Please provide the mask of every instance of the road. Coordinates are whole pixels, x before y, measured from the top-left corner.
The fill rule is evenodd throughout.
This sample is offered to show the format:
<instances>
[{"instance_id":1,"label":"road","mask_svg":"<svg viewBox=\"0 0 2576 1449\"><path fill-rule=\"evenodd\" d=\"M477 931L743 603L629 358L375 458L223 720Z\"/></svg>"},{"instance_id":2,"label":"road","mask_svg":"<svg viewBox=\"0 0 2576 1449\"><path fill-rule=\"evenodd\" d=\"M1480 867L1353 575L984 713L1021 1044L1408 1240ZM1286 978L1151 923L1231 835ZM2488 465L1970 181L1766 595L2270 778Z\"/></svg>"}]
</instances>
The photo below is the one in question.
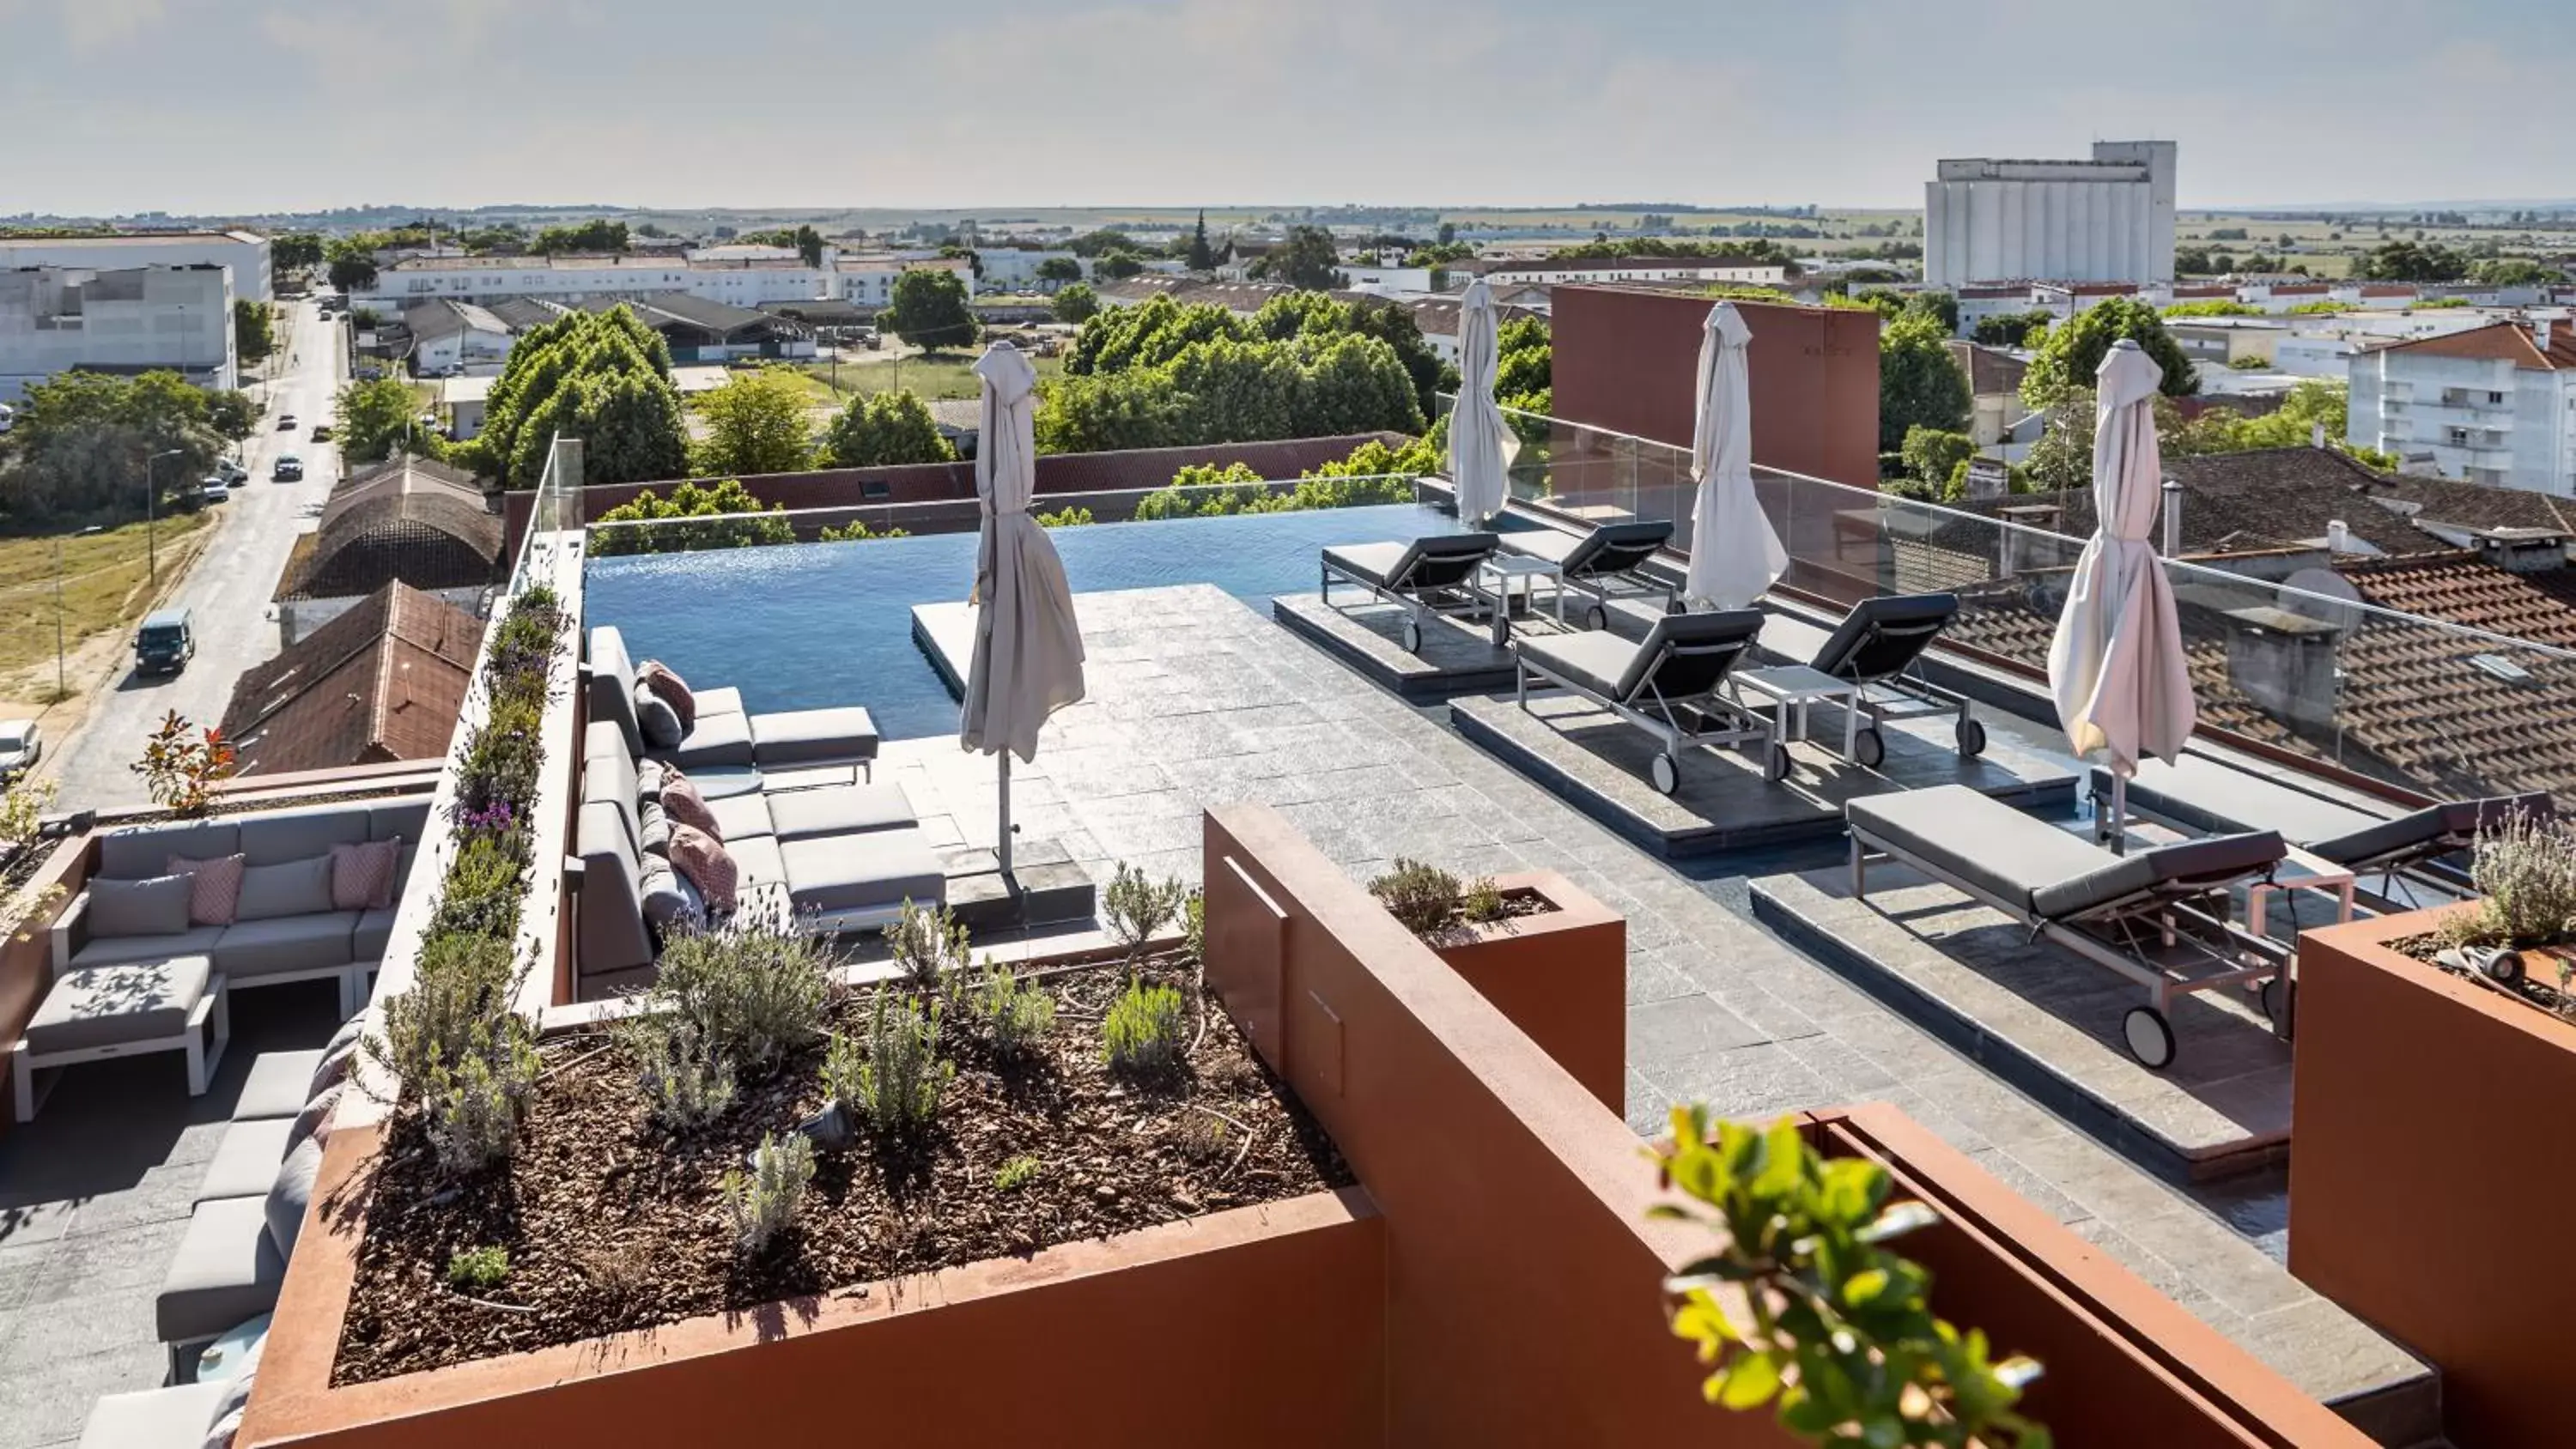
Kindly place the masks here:
<instances>
[{"instance_id":1,"label":"road","mask_svg":"<svg viewBox=\"0 0 2576 1449\"><path fill-rule=\"evenodd\" d=\"M62 809L149 803L142 779L128 768L168 711L175 710L201 726L220 722L240 674L278 654L278 637L271 599L296 536L308 530L338 474L337 445L311 443L310 427L328 421L345 372L336 323L325 322L311 302L288 303L289 319L280 344L290 352L290 365L265 387L272 403L242 450L250 480L219 506L215 534L168 602L192 608L198 652L177 676L136 676L128 656L99 686L103 690L77 734L54 745ZM307 474L300 483L275 483L268 478L274 458L290 451L302 457ZM291 412L299 422L293 433L276 430L278 415Z\"/></svg>"}]
</instances>

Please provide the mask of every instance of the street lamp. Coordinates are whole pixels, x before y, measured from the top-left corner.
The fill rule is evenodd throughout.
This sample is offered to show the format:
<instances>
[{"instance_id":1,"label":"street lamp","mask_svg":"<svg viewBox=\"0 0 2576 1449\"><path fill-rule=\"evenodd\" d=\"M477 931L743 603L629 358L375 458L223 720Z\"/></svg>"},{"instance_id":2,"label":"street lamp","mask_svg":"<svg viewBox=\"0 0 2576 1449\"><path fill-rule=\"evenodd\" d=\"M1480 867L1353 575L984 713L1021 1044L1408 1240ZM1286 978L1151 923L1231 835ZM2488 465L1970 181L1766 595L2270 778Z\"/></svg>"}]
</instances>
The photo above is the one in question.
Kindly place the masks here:
<instances>
[{"instance_id":1,"label":"street lamp","mask_svg":"<svg viewBox=\"0 0 2576 1449\"><path fill-rule=\"evenodd\" d=\"M149 455L146 465L147 499L147 543L148 579L157 583L157 490L154 485L154 467L161 459L182 456L185 450L175 448Z\"/></svg>"},{"instance_id":2,"label":"street lamp","mask_svg":"<svg viewBox=\"0 0 2576 1449\"><path fill-rule=\"evenodd\" d=\"M64 601L63 587L64 571L63 534L55 537L54 556L55 567L54 588L57 611L57 698L66 697ZM71 537L86 537L96 535L104 531L101 526L94 525L75 530Z\"/></svg>"}]
</instances>

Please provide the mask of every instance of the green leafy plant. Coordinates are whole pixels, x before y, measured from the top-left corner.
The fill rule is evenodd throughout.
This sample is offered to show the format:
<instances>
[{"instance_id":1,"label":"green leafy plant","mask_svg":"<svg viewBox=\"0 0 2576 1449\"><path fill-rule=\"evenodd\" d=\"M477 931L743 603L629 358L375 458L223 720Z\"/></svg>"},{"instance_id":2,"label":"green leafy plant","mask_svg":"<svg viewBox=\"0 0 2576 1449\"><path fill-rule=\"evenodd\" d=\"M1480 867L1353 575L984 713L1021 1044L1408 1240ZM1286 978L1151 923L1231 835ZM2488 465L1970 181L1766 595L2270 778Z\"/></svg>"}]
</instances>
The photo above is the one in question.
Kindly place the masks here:
<instances>
[{"instance_id":1,"label":"green leafy plant","mask_svg":"<svg viewBox=\"0 0 2576 1449\"><path fill-rule=\"evenodd\" d=\"M645 488L631 502L606 510L594 523L590 534L592 553L600 555L679 552L756 546L794 542L794 528L775 503L767 503L750 493L738 479L728 478L712 486L691 482L679 483L666 500Z\"/></svg>"},{"instance_id":2,"label":"green leafy plant","mask_svg":"<svg viewBox=\"0 0 2576 1449\"><path fill-rule=\"evenodd\" d=\"M478 1025L456 1063L433 1065L426 1079L427 1133L437 1161L449 1174L463 1176L482 1172L508 1159L517 1148L520 1111L535 1082L540 1063L528 1030L518 1018L505 1015L494 1022Z\"/></svg>"},{"instance_id":3,"label":"green leafy plant","mask_svg":"<svg viewBox=\"0 0 2576 1449\"><path fill-rule=\"evenodd\" d=\"M1139 1078L1166 1077L1180 1066L1184 1051L1184 1005L1181 993L1169 985L1151 985L1133 978L1107 1014L1103 1026L1104 1057L1112 1071Z\"/></svg>"},{"instance_id":4,"label":"green leafy plant","mask_svg":"<svg viewBox=\"0 0 2576 1449\"><path fill-rule=\"evenodd\" d=\"M425 937L416 956L414 985L385 1002L383 1033L362 1038L361 1051L408 1087L425 1087L434 1072L457 1065L508 1016L520 974L510 941L450 931Z\"/></svg>"},{"instance_id":5,"label":"green leafy plant","mask_svg":"<svg viewBox=\"0 0 2576 1449\"><path fill-rule=\"evenodd\" d=\"M902 538L910 536L907 530L897 527L890 527L880 530L871 529L863 520L854 520L845 527L837 528L827 525L820 529L818 536L823 542L851 542Z\"/></svg>"},{"instance_id":6,"label":"green leafy plant","mask_svg":"<svg viewBox=\"0 0 2576 1449\"><path fill-rule=\"evenodd\" d=\"M928 1127L938 1115L941 1093L955 1074L954 1063L938 1057L941 1008L934 1002L926 1012L894 991L880 991L873 1002L868 1027L866 1058L857 1068L854 1103L882 1133L900 1138Z\"/></svg>"},{"instance_id":7,"label":"green leafy plant","mask_svg":"<svg viewBox=\"0 0 2576 1449\"><path fill-rule=\"evenodd\" d=\"M862 1110L862 1094L865 1088L866 1050L861 1043L851 1037L835 1034L829 1038L819 1073L821 1085L827 1101L837 1104L847 1112L856 1113Z\"/></svg>"},{"instance_id":8,"label":"green leafy plant","mask_svg":"<svg viewBox=\"0 0 2576 1449\"><path fill-rule=\"evenodd\" d=\"M815 1169L813 1146L802 1134L791 1132L782 1137L766 1134L752 1156L749 1173L730 1169L720 1182L721 1195L734 1230L736 1247L744 1256L758 1256L773 1246L795 1225Z\"/></svg>"},{"instance_id":9,"label":"green leafy plant","mask_svg":"<svg viewBox=\"0 0 2576 1449\"><path fill-rule=\"evenodd\" d=\"M1779 1425L1809 1444L1845 1449L1980 1445L1987 1449L2048 1449L2047 1430L2012 1411L2040 1366L2024 1357L1993 1361L1982 1331L1955 1329L1929 1310L1930 1274L1881 1244L1938 1220L1929 1207L1894 1201L1892 1176L1875 1161L1821 1158L1788 1118L1766 1132L1716 1120L1701 1106L1674 1109L1671 1140L1653 1149L1666 1181L1696 1205L1658 1204L1652 1215L1707 1227L1719 1240L1719 1250L1684 1267L1664 1283L1674 1334L1694 1344L1710 1372L1702 1388L1711 1402L1739 1412L1775 1405ZM1740 1295L1746 1320L1739 1323L1720 1295Z\"/></svg>"},{"instance_id":10,"label":"green leafy plant","mask_svg":"<svg viewBox=\"0 0 2576 1449\"><path fill-rule=\"evenodd\" d=\"M2439 931L2447 945L2488 947L2544 943L2576 928L2576 821L2540 818L2517 810L2493 829L2480 831L2472 850L2469 878L2481 896L2471 908L2446 917Z\"/></svg>"},{"instance_id":11,"label":"green leafy plant","mask_svg":"<svg viewBox=\"0 0 2576 1449\"><path fill-rule=\"evenodd\" d=\"M174 710L166 712L164 723L149 736L142 756L128 768L144 777L150 797L156 804L180 817L203 816L211 810L214 785L236 773L235 747L213 726L198 732L189 720Z\"/></svg>"},{"instance_id":12,"label":"green leafy plant","mask_svg":"<svg viewBox=\"0 0 2576 1449\"><path fill-rule=\"evenodd\" d=\"M1229 1126L1225 1119L1201 1110L1191 1112L1182 1122L1178 1132L1179 1145L1183 1156L1194 1163L1205 1165L1224 1159L1232 1146Z\"/></svg>"},{"instance_id":13,"label":"green leafy plant","mask_svg":"<svg viewBox=\"0 0 2576 1449\"><path fill-rule=\"evenodd\" d=\"M1148 941L1167 930L1182 908L1188 891L1176 880L1152 881L1138 868L1121 862L1100 896L1100 917L1132 959Z\"/></svg>"},{"instance_id":14,"label":"green leafy plant","mask_svg":"<svg viewBox=\"0 0 2576 1449\"><path fill-rule=\"evenodd\" d=\"M964 972L972 963L970 933L943 904L933 903L925 907L906 900L902 905L897 920L883 927L883 936L892 959L909 984L919 990L936 992L951 975Z\"/></svg>"},{"instance_id":15,"label":"green leafy plant","mask_svg":"<svg viewBox=\"0 0 2576 1449\"><path fill-rule=\"evenodd\" d=\"M1090 525L1096 522L1093 512L1087 507L1070 507L1054 512L1041 512L1034 515L1037 522L1044 528L1058 528Z\"/></svg>"},{"instance_id":16,"label":"green leafy plant","mask_svg":"<svg viewBox=\"0 0 2576 1449\"><path fill-rule=\"evenodd\" d=\"M1459 914L1462 921L1469 924L1485 924L1504 920L1507 908L1505 897L1492 877L1480 877L1461 885L1459 897Z\"/></svg>"},{"instance_id":17,"label":"green leafy plant","mask_svg":"<svg viewBox=\"0 0 2576 1449\"><path fill-rule=\"evenodd\" d=\"M980 979L967 998L967 1007L984 1032L997 1055L1010 1059L1033 1050L1053 1028L1056 1013L1054 997L1034 982L1020 981L1008 967L987 961Z\"/></svg>"},{"instance_id":18,"label":"green leafy plant","mask_svg":"<svg viewBox=\"0 0 2576 1449\"><path fill-rule=\"evenodd\" d=\"M1017 1191L1034 1180L1043 1169L1039 1158L1027 1155L1017 1155L1005 1161L995 1174L994 1185L997 1191L1008 1193Z\"/></svg>"},{"instance_id":19,"label":"green leafy plant","mask_svg":"<svg viewBox=\"0 0 2576 1449\"><path fill-rule=\"evenodd\" d=\"M1205 964L1205 894L1202 888L1192 888L1183 905L1184 952L1192 962Z\"/></svg>"},{"instance_id":20,"label":"green leafy plant","mask_svg":"<svg viewBox=\"0 0 2576 1449\"><path fill-rule=\"evenodd\" d=\"M621 1020L611 1035L633 1063L650 1120L674 1135L696 1131L730 1108L737 1094L736 1069L698 1025L682 1017L662 1014L641 1014Z\"/></svg>"},{"instance_id":21,"label":"green leafy plant","mask_svg":"<svg viewBox=\"0 0 2576 1449\"><path fill-rule=\"evenodd\" d=\"M1371 880L1369 890L1401 924L1425 940L1435 940L1455 931L1462 922L1501 920L1505 906L1499 889L1490 878L1478 878L1463 885L1454 874L1423 862L1399 857L1392 870Z\"/></svg>"},{"instance_id":22,"label":"green leafy plant","mask_svg":"<svg viewBox=\"0 0 2576 1449\"><path fill-rule=\"evenodd\" d=\"M777 1068L787 1056L820 1038L833 985L834 961L821 939L800 929L794 920L772 916L737 921L726 930L680 933L665 944L654 985L645 992L646 1011L665 1012L690 1025L709 1050L745 1071L763 1075Z\"/></svg>"},{"instance_id":23,"label":"green leafy plant","mask_svg":"<svg viewBox=\"0 0 2576 1449\"><path fill-rule=\"evenodd\" d=\"M446 1271L446 1278L450 1287L461 1290L487 1291L500 1285L508 1273L509 1256L506 1248L499 1244L459 1249L452 1253Z\"/></svg>"}]
</instances>

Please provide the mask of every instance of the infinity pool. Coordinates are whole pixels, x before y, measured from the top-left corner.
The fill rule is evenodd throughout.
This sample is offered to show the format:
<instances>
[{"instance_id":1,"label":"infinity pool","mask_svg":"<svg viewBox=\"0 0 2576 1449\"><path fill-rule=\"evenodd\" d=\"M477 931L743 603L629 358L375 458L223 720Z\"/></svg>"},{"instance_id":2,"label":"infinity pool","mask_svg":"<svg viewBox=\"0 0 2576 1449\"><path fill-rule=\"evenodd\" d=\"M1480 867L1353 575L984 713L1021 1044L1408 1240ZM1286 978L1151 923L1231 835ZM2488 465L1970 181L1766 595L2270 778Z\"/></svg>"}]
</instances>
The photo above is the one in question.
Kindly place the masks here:
<instances>
[{"instance_id":1,"label":"infinity pool","mask_svg":"<svg viewBox=\"0 0 2576 1449\"><path fill-rule=\"evenodd\" d=\"M737 686L753 712L863 703L888 739L953 733L958 706L910 636L910 608L917 604L964 599L971 590L978 536L962 533L848 543L810 543L679 554L592 558L585 575L585 622L618 626L635 658L659 658L695 684ZM1322 548L1456 530L1455 519L1432 508L1405 504L1290 513L1081 526L1050 531L1076 593L1212 583L1267 615L1271 596L1314 589Z\"/></svg>"}]
</instances>

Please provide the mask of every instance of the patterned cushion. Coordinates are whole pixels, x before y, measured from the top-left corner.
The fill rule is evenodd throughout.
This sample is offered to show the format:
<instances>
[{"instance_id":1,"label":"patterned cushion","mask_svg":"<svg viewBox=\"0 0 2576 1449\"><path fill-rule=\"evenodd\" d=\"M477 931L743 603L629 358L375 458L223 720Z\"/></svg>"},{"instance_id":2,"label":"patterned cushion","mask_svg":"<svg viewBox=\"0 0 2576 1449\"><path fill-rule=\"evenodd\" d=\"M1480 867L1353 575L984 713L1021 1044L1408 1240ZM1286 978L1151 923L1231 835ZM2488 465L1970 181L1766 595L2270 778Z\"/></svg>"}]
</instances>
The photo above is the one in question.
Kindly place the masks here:
<instances>
[{"instance_id":1,"label":"patterned cushion","mask_svg":"<svg viewBox=\"0 0 2576 1449\"><path fill-rule=\"evenodd\" d=\"M386 909L392 906L401 844L399 837L379 842L334 845L331 850L331 891L334 908L344 910Z\"/></svg>"},{"instance_id":2,"label":"patterned cushion","mask_svg":"<svg viewBox=\"0 0 2576 1449\"><path fill-rule=\"evenodd\" d=\"M676 714L683 733L694 728L697 710L694 696L681 676L658 660L646 660L638 668L638 680L650 693L667 703Z\"/></svg>"},{"instance_id":3,"label":"patterned cushion","mask_svg":"<svg viewBox=\"0 0 2576 1449\"><path fill-rule=\"evenodd\" d=\"M194 859L177 855L168 856L165 874L191 876L192 890L189 907L189 920L192 925L230 925L235 920L246 861L241 853L209 859Z\"/></svg>"},{"instance_id":4,"label":"patterned cushion","mask_svg":"<svg viewBox=\"0 0 2576 1449\"><path fill-rule=\"evenodd\" d=\"M676 824L671 834L670 857L673 868L697 887L711 913L728 914L735 907L739 868L718 839L692 825Z\"/></svg>"},{"instance_id":5,"label":"patterned cushion","mask_svg":"<svg viewBox=\"0 0 2576 1449\"><path fill-rule=\"evenodd\" d=\"M661 802L663 813L675 831L680 826L691 826L720 842L725 837L711 809L692 783L673 772L666 776Z\"/></svg>"}]
</instances>

